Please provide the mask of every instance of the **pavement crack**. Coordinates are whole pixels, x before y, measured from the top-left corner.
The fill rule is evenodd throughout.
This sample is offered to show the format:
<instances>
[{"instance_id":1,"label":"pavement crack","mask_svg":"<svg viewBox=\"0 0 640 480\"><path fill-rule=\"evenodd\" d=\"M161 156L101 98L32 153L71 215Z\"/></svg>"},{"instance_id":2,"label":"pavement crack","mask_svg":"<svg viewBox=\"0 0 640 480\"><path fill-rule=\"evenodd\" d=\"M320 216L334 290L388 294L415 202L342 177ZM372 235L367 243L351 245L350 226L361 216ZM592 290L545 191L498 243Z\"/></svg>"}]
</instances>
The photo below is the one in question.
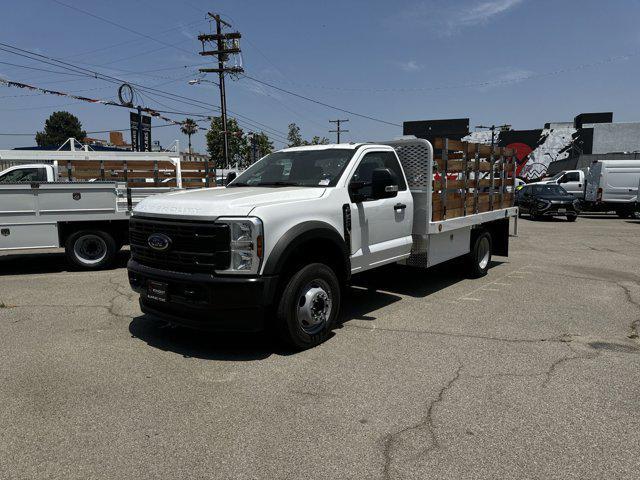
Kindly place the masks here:
<instances>
[{"instance_id":1,"label":"pavement crack","mask_svg":"<svg viewBox=\"0 0 640 480\"><path fill-rule=\"evenodd\" d=\"M630 288L626 285L621 282L616 282L616 285L624 291L625 297L626 302L633 306L640 311L640 303L633 298ZM639 316L631 322L630 327L630 333L626 336L631 339L638 339L640 332L640 316Z\"/></svg>"},{"instance_id":2,"label":"pavement crack","mask_svg":"<svg viewBox=\"0 0 640 480\"><path fill-rule=\"evenodd\" d=\"M384 438L383 449L384 464L383 467L383 479L391 479L391 470L393 459L394 447L402 436L412 431L419 430L424 430L429 438L429 442L425 449L420 452L420 455L425 455L441 447L436 434L436 427L434 421L434 412L436 407L443 402L446 394L460 378L463 367L463 363L458 363L458 366L453 376L443 385L434 399L428 404L425 416L421 418L419 422L404 428L394 433L387 434Z\"/></svg>"},{"instance_id":3,"label":"pavement crack","mask_svg":"<svg viewBox=\"0 0 640 480\"><path fill-rule=\"evenodd\" d=\"M550 366L544 373L544 378L542 384L542 388L546 388L549 384L553 375L558 369L562 365L571 361L580 360L589 360L597 357L599 353L593 349L593 353L588 353L580 354L571 346L569 342L563 342L565 345L574 355L564 356L554 361Z\"/></svg>"}]
</instances>

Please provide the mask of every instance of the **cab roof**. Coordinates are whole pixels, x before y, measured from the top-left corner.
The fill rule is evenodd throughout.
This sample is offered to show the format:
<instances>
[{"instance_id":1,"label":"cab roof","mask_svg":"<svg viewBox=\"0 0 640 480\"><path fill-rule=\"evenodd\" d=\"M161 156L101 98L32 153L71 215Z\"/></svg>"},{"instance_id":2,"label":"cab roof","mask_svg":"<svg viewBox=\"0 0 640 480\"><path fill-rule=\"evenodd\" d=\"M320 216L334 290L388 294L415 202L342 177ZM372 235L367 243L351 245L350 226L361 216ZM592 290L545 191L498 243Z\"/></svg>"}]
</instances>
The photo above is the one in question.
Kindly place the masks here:
<instances>
[{"instance_id":1,"label":"cab roof","mask_svg":"<svg viewBox=\"0 0 640 480\"><path fill-rule=\"evenodd\" d=\"M300 151L326 150L335 149L350 149L355 150L364 145L378 145L373 143L346 143L334 144L314 145L310 145L294 147L285 148L277 151L291 152ZM383 145L379 145L382 147Z\"/></svg>"}]
</instances>

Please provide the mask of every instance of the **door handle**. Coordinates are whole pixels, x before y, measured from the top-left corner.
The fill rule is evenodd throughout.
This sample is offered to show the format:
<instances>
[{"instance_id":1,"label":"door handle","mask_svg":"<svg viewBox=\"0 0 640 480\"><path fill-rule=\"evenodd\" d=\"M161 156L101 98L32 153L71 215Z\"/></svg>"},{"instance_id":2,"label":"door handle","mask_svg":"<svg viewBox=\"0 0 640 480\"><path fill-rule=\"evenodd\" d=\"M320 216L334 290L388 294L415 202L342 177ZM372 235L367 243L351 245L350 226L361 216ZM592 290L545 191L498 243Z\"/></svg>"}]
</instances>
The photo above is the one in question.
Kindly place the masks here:
<instances>
[{"instance_id":1,"label":"door handle","mask_svg":"<svg viewBox=\"0 0 640 480\"><path fill-rule=\"evenodd\" d=\"M394 211L397 210L405 210L407 205L399 203L394 206Z\"/></svg>"}]
</instances>

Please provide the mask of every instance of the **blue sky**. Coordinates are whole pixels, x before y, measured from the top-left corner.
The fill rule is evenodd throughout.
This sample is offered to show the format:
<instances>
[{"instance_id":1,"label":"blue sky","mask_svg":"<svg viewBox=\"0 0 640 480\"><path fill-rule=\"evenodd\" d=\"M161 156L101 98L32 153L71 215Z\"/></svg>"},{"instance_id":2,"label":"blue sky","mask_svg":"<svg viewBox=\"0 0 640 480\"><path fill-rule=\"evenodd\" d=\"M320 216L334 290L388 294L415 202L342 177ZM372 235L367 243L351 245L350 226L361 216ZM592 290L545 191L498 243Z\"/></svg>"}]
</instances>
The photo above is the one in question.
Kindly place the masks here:
<instances>
[{"instance_id":1,"label":"blue sky","mask_svg":"<svg viewBox=\"0 0 640 480\"><path fill-rule=\"evenodd\" d=\"M540 128L547 121L567 121L580 112L613 111L615 121L640 121L638 85L640 52L640 0L413 0L271 1L137 0L4 0L0 26L0 41L117 77L213 105L219 105L217 89L212 85L187 85L207 59L196 54L201 47L195 36L210 29L204 15L208 9L219 12L242 33L243 63L248 75L332 105L399 124L406 120L470 117L472 124L510 123L516 128ZM349 118L347 141L386 139L401 134L400 128L332 110L243 79L228 82L228 109L241 114L244 130L258 130L258 123L268 125L278 148L290 122L299 124L305 137L330 136L328 119ZM37 132L52 111L66 109L79 117L87 131L128 128L127 110L0 87L0 134ZM118 86L99 80L31 70L0 63L0 77L101 99L113 99ZM146 106L183 112L210 113L214 109L155 96L144 98ZM155 128L152 136L167 145L177 138L186 144L177 127ZM0 62L50 69L54 68L0 50ZM35 144L32 137L0 135L0 149ZM66 7L62 2L121 25L126 29ZM203 133L194 138L195 149L204 149Z\"/></svg>"}]
</instances>

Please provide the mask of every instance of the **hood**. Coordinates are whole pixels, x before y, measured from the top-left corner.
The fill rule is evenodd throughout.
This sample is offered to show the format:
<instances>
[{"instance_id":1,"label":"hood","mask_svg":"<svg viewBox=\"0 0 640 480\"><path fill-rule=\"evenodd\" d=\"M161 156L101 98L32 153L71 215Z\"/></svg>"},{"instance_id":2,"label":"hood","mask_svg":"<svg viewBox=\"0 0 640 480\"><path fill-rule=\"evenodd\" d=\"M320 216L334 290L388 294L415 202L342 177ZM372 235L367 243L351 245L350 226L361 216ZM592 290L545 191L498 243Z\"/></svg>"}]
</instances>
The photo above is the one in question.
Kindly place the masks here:
<instances>
[{"instance_id":1,"label":"hood","mask_svg":"<svg viewBox=\"0 0 640 480\"><path fill-rule=\"evenodd\" d=\"M177 191L148 197L140 202L134 209L134 214L166 216L195 217L246 216L255 208L259 206L278 204L285 204L291 202L316 199L321 197L327 189L314 187L220 187L216 188Z\"/></svg>"}]
</instances>

